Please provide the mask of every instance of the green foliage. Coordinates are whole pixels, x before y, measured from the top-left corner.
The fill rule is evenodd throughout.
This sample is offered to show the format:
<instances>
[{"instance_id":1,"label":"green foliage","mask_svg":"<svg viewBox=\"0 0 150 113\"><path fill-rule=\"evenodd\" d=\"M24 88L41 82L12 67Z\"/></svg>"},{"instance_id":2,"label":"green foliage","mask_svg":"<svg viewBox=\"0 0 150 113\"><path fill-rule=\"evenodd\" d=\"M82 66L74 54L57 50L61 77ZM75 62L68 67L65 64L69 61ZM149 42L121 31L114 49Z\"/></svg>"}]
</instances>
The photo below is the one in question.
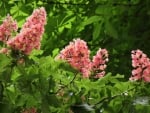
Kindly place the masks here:
<instances>
[{"instance_id":1,"label":"green foliage","mask_svg":"<svg viewBox=\"0 0 150 113\"><path fill-rule=\"evenodd\" d=\"M25 59L25 62L21 64L18 63L14 65L8 65L11 61L6 55L2 55L2 60L7 67L12 68L9 72L10 81L4 81L6 74L1 72L1 96L2 96L1 100L1 104L3 112L7 113L11 112L20 113L22 109L27 108L35 107L40 111L38 112L49 113L47 112L62 113L69 112L70 110L75 113L96 113L99 111L106 113L110 112L113 113L119 112L126 113L133 109L136 111L144 109L149 112L148 108L139 106L135 104L137 98L141 98L141 96L147 96L150 92L145 88L150 85L143 83L134 83L127 81L128 82L123 81L125 76L118 74L113 77L112 73L107 73L104 78L98 79L83 79L81 75L76 70L71 68L68 64L63 61L56 60L50 56L43 56L41 51L36 51L31 52L33 53L29 57L29 59ZM141 94L137 94L143 91L144 90ZM5 108L7 105L8 109Z\"/></svg>"},{"instance_id":2,"label":"green foliage","mask_svg":"<svg viewBox=\"0 0 150 113\"><path fill-rule=\"evenodd\" d=\"M127 80L131 74L131 66L130 51L138 48L143 50L146 54L150 55L149 51L150 15L150 1L146 0L90 0L7 0L1 0L0 3L1 10L0 11L0 24L8 13L14 17L17 21L20 29L28 16L32 13L33 9L42 6L46 7L47 15L47 23L42 41L42 50L34 50L28 57L24 56L18 57L17 55L11 56L0 54L0 113L20 113L24 109L35 107L39 113L72 113L70 112L79 113L100 113L98 112L107 113L149 113L149 98L150 92L148 83L138 82L131 82ZM55 59L61 49L73 39L79 37L80 37L87 42L91 52L91 56L95 53L98 48L107 48L110 54L110 58L107 70L108 73L102 79L83 79L81 73L71 67L70 65L63 61L59 61ZM19 63L20 58L23 58L23 63ZM0 43L0 47L2 47L3 43Z\"/></svg>"}]
</instances>

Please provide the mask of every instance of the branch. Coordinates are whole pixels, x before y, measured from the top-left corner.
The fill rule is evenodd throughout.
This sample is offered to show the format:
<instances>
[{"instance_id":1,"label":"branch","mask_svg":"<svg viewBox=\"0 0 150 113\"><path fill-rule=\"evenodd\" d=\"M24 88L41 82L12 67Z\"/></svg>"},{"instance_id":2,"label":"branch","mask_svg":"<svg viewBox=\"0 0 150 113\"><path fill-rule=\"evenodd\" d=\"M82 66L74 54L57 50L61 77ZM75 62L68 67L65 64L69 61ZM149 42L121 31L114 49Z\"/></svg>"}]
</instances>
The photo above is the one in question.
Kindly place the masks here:
<instances>
[{"instance_id":1,"label":"branch","mask_svg":"<svg viewBox=\"0 0 150 113\"><path fill-rule=\"evenodd\" d=\"M77 75L77 73L76 73L72 80L66 85L61 84L63 85L55 92L53 93L49 93L52 94L58 94L59 92L60 91L65 88L69 85L72 84L75 79Z\"/></svg>"},{"instance_id":2,"label":"branch","mask_svg":"<svg viewBox=\"0 0 150 113\"><path fill-rule=\"evenodd\" d=\"M112 3L113 6L130 6L128 7L132 6L136 6L140 5L140 2L135 4L131 3L125 3L127 4L121 3Z\"/></svg>"},{"instance_id":3,"label":"branch","mask_svg":"<svg viewBox=\"0 0 150 113\"><path fill-rule=\"evenodd\" d=\"M101 100L95 104L93 105L95 106L109 99L111 99L111 100L119 96L125 95L126 92L127 94L127 92L132 90L136 88L135 86L134 88L128 89L128 90L121 93L113 96L111 97L105 97Z\"/></svg>"},{"instance_id":4,"label":"branch","mask_svg":"<svg viewBox=\"0 0 150 113\"><path fill-rule=\"evenodd\" d=\"M72 80L71 80L69 84L72 84L75 79L77 75L77 73L76 73Z\"/></svg>"}]
</instances>

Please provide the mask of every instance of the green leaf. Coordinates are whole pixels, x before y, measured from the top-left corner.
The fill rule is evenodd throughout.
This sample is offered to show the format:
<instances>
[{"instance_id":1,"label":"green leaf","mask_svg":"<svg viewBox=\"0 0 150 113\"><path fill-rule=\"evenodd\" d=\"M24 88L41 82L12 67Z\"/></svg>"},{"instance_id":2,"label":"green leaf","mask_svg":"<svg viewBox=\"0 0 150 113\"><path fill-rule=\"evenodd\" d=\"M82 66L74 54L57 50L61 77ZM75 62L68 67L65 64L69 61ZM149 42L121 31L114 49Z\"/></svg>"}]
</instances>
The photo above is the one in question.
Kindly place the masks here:
<instances>
[{"instance_id":1,"label":"green leaf","mask_svg":"<svg viewBox=\"0 0 150 113\"><path fill-rule=\"evenodd\" d=\"M38 66L34 65L29 66L31 67L25 68L25 70L27 75L25 76L28 76L29 79L30 77L33 78L34 78L38 75L39 71Z\"/></svg>"},{"instance_id":2,"label":"green leaf","mask_svg":"<svg viewBox=\"0 0 150 113\"><path fill-rule=\"evenodd\" d=\"M62 26L58 28L58 32L61 33L62 33L65 27L66 26Z\"/></svg>"},{"instance_id":3,"label":"green leaf","mask_svg":"<svg viewBox=\"0 0 150 113\"><path fill-rule=\"evenodd\" d=\"M31 59L37 62L39 59L40 58L36 57L43 54L43 50L37 50L35 48L29 56L29 59Z\"/></svg>"},{"instance_id":4,"label":"green leaf","mask_svg":"<svg viewBox=\"0 0 150 113\"><path fill-rule=\"evenodd\" d=\"M52 52L52 54L53 58L57 56L59 52L59 48L55 48Z\"/></svg>"},{"instance_id":5,"label":"green leaf","mask_svg":"<svg viewBox=\"0 0 150 113\"><path fill-rule=\"evenodd\" d=\"M13 81L14 81L22 74L20 73L19 72L19 71L17 67L14 67L12 72L11 79Z\"/></svg>"},{"instance_id":6,"label":"green leaf","mask_svg":"<svg viewBox=\"0 0 150 113\"><path fill-rule=\"evenodd\" d=\"M121 82L117 82L114 87L118 88L118 90L120 90L122 92L128 91L130 89L134 88L133 84L128 81L127 82L123 82L119 81Z\"/></svg>"},{"instance_id":7,"label":"green leaf","mask_svg":"<svg viewBox=\"0 0 150 113\"><path fill-rule=\"evenodd\" d=\"M96 14L99 14L103 16L110 16L112 15L108 15L109 7L108 7L105 5L101 5L97 7L95 11Z\"/></svg>"},{"instance_id":8,"label":"green leaf","mask_svg":"<svg viewBox=\"0 0 150 113\"><path fill-rule=\"evenodd\" d=\"M64 28L71 29L72 25L73 24L69 23L63 26L66 27Z\"/></svg>"},{"instance_id":9,"label":"green leaf","mask_svg":"<svg viewBox=\"0 0 150 113\"><path fill-rule=\"evenodd\" d=\"M9 59L5 54L0 54L0 73L4 71L6 68L5 67L9 65L10 65L11 61L10 57Z\"/></svg>"},{"instance_id":10,"label":"green leaf","mask_svg":"<svg viewBox=\"0 0 150 113\"><path fill-rule=\"evenodd\" d=\"M15 91L15 89L14 85L12 85L8 87L7 88L5 92L8 98L11 103L11 104L15 105L15 101L17 94Z\"/></svg>"},{"instance_id":11,"label":"green leaf","mask_svg":"<svg viewBox=\"0 0 150 113\"><path fill-rule=\"evenodd\" d=\"M100 22L96 22L94 25L94 30L92 36L93 34L93 38L94 40L98 39L100 34L103 22L98 23Z\"/></svg>"},{"instance_id":12,"label":"green leaf","mask_svg":"<svg viewBox=\"0 0 150 113\"><path fill-rule=\"evenodd\" d=\"M97 22L101 20L101 17L99 16L93 16L89 18L82 23L82 26L84 26Z\"/></svg>"},{"instance_id":13,"label":"green leaf","mask_svg":"<svg viewBox=\"0 0 150 113\"><path fill-rule=\"evenodd\" d=\"M43 50L38 50L34 49L34 51L33 49L30 55L31 56L35 56L42 55L43 54Z\"/></svg>"},{"instance_id":14,"label":"green leaf","mask_svg":"<svg viewBox=\"0 0 150 113\"><path fill-rule=\"evenodd\" d=\"M106 34L107 34L112 37L116 39L117 37L118 39L118 33L114 26L108 21L107 20L105 24Z\"/></svg>"}]
</instances>

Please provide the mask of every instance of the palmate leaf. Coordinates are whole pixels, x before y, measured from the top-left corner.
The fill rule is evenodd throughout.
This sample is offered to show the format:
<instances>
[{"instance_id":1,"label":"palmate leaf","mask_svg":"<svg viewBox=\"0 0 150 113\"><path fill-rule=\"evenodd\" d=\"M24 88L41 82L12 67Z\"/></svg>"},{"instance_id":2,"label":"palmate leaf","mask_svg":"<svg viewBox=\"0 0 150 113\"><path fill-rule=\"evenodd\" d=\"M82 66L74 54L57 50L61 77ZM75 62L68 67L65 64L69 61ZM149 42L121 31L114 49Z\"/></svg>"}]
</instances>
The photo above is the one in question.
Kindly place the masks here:
<instances>
[{"instance_id":1,"label":"palmate leaf","mask_svg":"<svg viewBox=\"0 0 150 113\"><path fill-rule=\"evenodd\" d=\"M37 57L40 56L44 53L43 52L42 50L37 50L36 49L32 50L32 51L28 58L33 60L34 61L36 62L34 63L38 62L39 58Z\"/></svg>"},{"instance_id":2,"label":"palmate leaf","mask_svg":"<svg viewBox=\"0 0 150 113\"><path fill-rule=\"evenodd\" d=\"M11 63L11 58L8 57L4 54L0 54L0 75L6 68L7 65L8 67Z\"/></svg>"},{"instance_id":3,"label":"palmate leaf","mask_svg":"<svg viewBox=\"0 0 150 113\"><path fill-rule=\"evenodd\" d=\"M60 50L58 49L60 48L56 48L52 51L52 55L54 59L57 55L58 55Z\"/></svg>"},{"instance_id":4,"label":"palmate leaf","mask_svg":"<svg viewBox=\"0 0 150 113\"><path fill-rule=\"evenodd\" d=\"M39 66L39 70L42 75L46 77L48 77L50 74L51 76L51 74L55 69L57 66L56 65L58 64L55 64L53 58L51 56L47 56L45 57L41 57L37 63Z\"/></svg>"},{"instance_id":5,"label":"palmate leaf","mask_svg":"<svg viewBox=\"0 0 150 113\"><path fill-rule=\"evenodd\" d=\"M101 16L92 16L89 18L85 18L85 19L77 28L78 32L82 31L84 28L86 26L90 24L93 24L98 22L102 19Z\"/></svg>"},{"instance_id":6,"label":"palmate leaf","mask_svg":"<svg viewBox=\"0 0 150 113\"><path fill-rule=\"evenodd\" d=\"M15 100L17 95L17 91L16 93L15 88L12 84L11 86L7 87L4 93L6 94L11 104L15 104Z\"/></svg>"},{"instance_id":7,"label":"palmate leaf","mask_svg":"<svg viewBox=\"0 0 150 113\"><path fill-rule=\"evenodd\" d=\"M95 40L99 38L100 38L101 29L102 29L103 22L102 21L100 22L96 22L94 25L94 30L92 36L93 34L93 40Z\"/></svg>"},{"instance_id":8,"label":"palmate leaf","mask_svg":"<svg viewBox=\"0 0 150 113\"><path fill-rule=\"evenodd\" d=\"M41 109L43 113L49 113L49 112L52 112L53 110L52 107L54 108L59 108L61 103L62 103L58 100L58 98L56 97L56 95L53 94L50 94L50 95L43 95L43 98L42 98ZM51 106L52 106L52 107Z\"/></svg>"},{"instance_id":9,"label":"palmate leaf","mask_svg":"<svg viewBox=\"0 0 150 113\"><path fill-rule=\"evenodd\" d=\"M20 76L20 73L16 70L18 69L14 68L12 73L11 80L14 81Z\"/></svg>"},{"instance_id":10,"label":"palmate leaf","mask_svg":"<svg viewBox=\"0 0 150 113\"><path fill-rule=\"evenodd\" d=\"M111 23L107 20L105 23L106 34L107 34L112 37L116 39L117 37L118 39L118 33L116 29L112 24L113 23Z\"/></svg>"},{"instance_id":11,"label":"palmate leaf","mask_svg":"<svg viewBox=\"0 0 150 113\"><path fill-rule=\"evenodd\" d=\"M93 16L89 18L82 23L83 27L84 26L91 24L95 22L97 22L102 19L101 18L100 16Z\"/></svg>"}]
</instances>

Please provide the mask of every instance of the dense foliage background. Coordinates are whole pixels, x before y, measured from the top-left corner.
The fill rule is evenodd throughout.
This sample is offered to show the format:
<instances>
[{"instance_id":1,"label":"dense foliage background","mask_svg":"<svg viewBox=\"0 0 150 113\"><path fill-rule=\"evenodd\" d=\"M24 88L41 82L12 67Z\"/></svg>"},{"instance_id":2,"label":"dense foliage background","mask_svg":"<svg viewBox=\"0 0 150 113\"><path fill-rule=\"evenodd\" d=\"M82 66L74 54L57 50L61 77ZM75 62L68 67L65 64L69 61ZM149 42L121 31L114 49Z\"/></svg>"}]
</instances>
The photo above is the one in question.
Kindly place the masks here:
<instances>
[{"instance_id":1,"label":"dense foliage background","mask_svg":"<svg viewBox=\"0 0 150 113\"><path fill-rule=\"evenodd\" d=\"M131 50L140 49L150 57L149 47L150 41L149 42L150 26L150 0L73 0L1 0L0 3L1 10L0 11L0 24L8 13L15 19L17 20L20 29L26 18L31 14L33 10L41 6L45 7L47 14L47 24L45 27L45 32L43 36L41 51L35 51L27 58L25 64L19 64L15 61L15 65L11 65L14 58L5 57L7 56L0 53L0 109L2 113L20 113L23 109L36 108L39 113L65 113L69 112L80 113L88 112L97 113L142 113L149 113L150 110L149 105L149 83L137 82L132 82L128 81L131 74L132 67L131 66ZM86 41L91 51L91 58L99 48L106 48L109 53L109 61L105 77L98 80L92 79L83 79L79 73L64 62L56 62L54 59L61 49L63 49L69 42L78 37Z\"/></svg>"}]
</instances>

